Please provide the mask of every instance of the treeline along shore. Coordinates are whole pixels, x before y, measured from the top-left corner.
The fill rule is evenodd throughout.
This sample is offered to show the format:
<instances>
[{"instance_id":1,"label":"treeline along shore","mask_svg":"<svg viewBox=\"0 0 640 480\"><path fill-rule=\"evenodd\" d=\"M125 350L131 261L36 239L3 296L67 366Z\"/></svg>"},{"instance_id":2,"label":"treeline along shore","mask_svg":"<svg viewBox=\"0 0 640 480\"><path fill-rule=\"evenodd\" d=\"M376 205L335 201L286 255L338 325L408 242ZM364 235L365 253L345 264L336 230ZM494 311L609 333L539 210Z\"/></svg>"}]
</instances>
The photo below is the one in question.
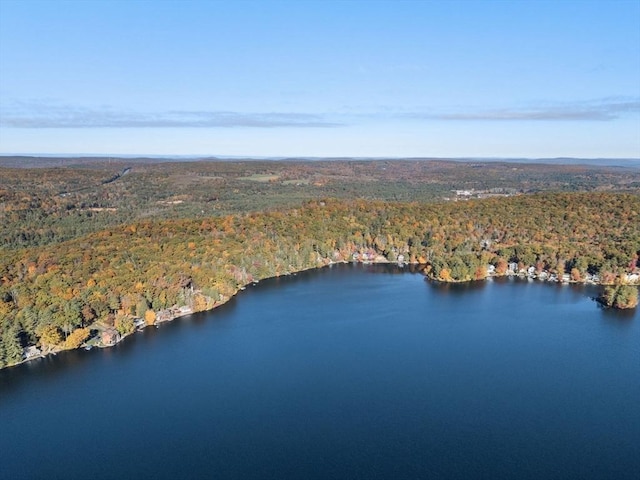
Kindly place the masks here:
<instances>
[{"instance_id":1,"label":"treeline along shore","mask_svg":"<svg viewBox=\"0 0 640 480\"><path fill-rule=\"evenodd\" d=\"M611 286L602 303L621 308L637 305L637 287L626 288L638 282L640 242L640 195L611 193L546 193L441 203L323 200L308 201L298 208L195 219L136 221L55 244L3 250L0 262L0 368L16 364L27 358L72 348L110 345L141 327L189 313L216 308L251 282L335 263L352 261L416 263L430 279L446 282L482 280L489 276L520 274L553 281L588 282Z\"/></svg>"}]
</instances>

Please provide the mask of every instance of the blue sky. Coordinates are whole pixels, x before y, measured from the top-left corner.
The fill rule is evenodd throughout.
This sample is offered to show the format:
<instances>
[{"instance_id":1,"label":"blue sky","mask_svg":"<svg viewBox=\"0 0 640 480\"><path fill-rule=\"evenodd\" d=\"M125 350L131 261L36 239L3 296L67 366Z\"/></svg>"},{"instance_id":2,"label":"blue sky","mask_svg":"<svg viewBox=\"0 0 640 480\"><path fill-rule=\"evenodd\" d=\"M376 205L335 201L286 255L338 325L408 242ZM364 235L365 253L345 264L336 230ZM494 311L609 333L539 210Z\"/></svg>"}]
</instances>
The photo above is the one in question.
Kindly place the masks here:
<instances>
[{"instance_id":1,"label":"blue sky","mask_svg":"<svg viewBox=\"0 0 640 480\"><path fill-rule=\"evenodd\" d=\"M0 153L28 153L292 156L551 157L563 156L640 158L640 0L370 1L270 1L0 0Z\"/></svg>"}]
</instances>

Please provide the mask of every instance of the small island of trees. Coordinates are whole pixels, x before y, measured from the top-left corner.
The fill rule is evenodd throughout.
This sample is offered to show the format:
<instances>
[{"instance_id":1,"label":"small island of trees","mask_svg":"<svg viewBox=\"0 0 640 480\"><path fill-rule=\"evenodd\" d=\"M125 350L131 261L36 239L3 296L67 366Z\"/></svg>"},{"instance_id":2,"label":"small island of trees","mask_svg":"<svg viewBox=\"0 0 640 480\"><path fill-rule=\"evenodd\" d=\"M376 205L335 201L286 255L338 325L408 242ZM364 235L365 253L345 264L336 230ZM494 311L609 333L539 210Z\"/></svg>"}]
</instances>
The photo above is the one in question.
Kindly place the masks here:
<instances>
[{"instance_id":1,"label":"small island of trees","mask_svg":"<svg viewBox=\"0 0 640 480\"><path fill-rule=\"evenodd\" d=\"M628 309L637 307L638 303L638 291L637 287L629 285L617 285L613 286L607 286L604 290L602 295L598 298L599 302L605 306L620 309Z\"/></svg>"}]
</instances>

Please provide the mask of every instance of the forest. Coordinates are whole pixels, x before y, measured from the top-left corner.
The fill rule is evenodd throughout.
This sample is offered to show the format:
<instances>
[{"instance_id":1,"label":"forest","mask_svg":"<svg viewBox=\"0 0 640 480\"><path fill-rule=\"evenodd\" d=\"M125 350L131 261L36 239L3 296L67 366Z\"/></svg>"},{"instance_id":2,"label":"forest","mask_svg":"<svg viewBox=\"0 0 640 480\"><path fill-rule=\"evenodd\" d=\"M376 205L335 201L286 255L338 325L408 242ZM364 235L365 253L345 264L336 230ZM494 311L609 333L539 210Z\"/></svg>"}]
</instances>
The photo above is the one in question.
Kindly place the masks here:
<instances>
[{"instance_id":1,"label":"forest","mask_svg":"<svg viewBox=\"0 0 640 480\"><path fill-rule=\"evenodd\" d=\"M152 324L171 312L208 310L226 301L245 285L267 278L343 261L403 261L419 265L426 276L435 281L470 281L483 279L490 273L503 276L512 265L581 282L589 277L614 287L608 294L613 307L637 300L637 289L620 289L640 268L640 173L636 170L568 166L558 167L458 164L442 162L346 161L340 162L208 162L183 164L109 163L100 162L51 168L3 168L0 195L3 220L0 265L0 368L20 362L28 346L43 353L101 343L105 331L123 338L143 323ZM465 190L462 198L451 190ZM129 167L130 173L114 178Z\"/></svg>"},{"instance_id":2,"label":"forest","mask_svg":"<svg viewBox=\"0 0 640 480\"><path fill-rule=\"evenodd\" d=\"M638 192L640 188L640 169L578 165L516 164L505 162L459 162L436 160L405 160L223 161L154 161L150 159L128 159L0 157L0 248L33 247L67 240L114 226L146 219L204 218L230 214L293 208L308 200L323 198L377 200L400 202L454 200L456 190L473 192L477 196L528 194L549 191L557 192L586 191ZM103 183L128 168L132 169L116 181Z\"/></svg>"}]
</instances>

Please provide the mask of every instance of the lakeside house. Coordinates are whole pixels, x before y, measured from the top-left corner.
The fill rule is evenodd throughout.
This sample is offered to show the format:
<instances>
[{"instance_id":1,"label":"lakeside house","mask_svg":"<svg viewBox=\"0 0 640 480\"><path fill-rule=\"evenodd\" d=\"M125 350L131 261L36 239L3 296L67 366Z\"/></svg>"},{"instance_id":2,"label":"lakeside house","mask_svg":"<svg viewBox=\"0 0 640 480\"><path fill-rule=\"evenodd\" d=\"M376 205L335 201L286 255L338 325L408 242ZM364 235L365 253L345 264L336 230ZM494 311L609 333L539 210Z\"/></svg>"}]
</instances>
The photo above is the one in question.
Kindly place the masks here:
<instances>
[{"instance_id":1,"label":"lakeside house","mask_svg":"<svg viewBox=\"0 0 640 480\"><path fill-rule=\"evenodd\" d=\"M43 353L37 347L32 345L27 347L23 350L23 358L24 360L28 360L36 357L41 355Z\"/></svg>"},{"instance_id":2,"label":"lakeside house","mask_svg":"<svg viewBox=\"0 0 640 480\"><path fill-rule=\"evenodd\" d=\"M638 283L640 280L640 274L636 273L631 273L633 274L628 274L624 275L623 280L624 282L629 283Z\"/></svg>"},{"instance_id":3,"label":"lakeside house","mask_svg":"<svg viewBox=\"0 0 640 480\"><path fill-rule=\"evenodd\" d=\"M120 339L120 335L116 329L112 328L108 328L102 332L101 337L102 344L106 346L111 346L116 344Z\"/></svg>"}]
</instances>

